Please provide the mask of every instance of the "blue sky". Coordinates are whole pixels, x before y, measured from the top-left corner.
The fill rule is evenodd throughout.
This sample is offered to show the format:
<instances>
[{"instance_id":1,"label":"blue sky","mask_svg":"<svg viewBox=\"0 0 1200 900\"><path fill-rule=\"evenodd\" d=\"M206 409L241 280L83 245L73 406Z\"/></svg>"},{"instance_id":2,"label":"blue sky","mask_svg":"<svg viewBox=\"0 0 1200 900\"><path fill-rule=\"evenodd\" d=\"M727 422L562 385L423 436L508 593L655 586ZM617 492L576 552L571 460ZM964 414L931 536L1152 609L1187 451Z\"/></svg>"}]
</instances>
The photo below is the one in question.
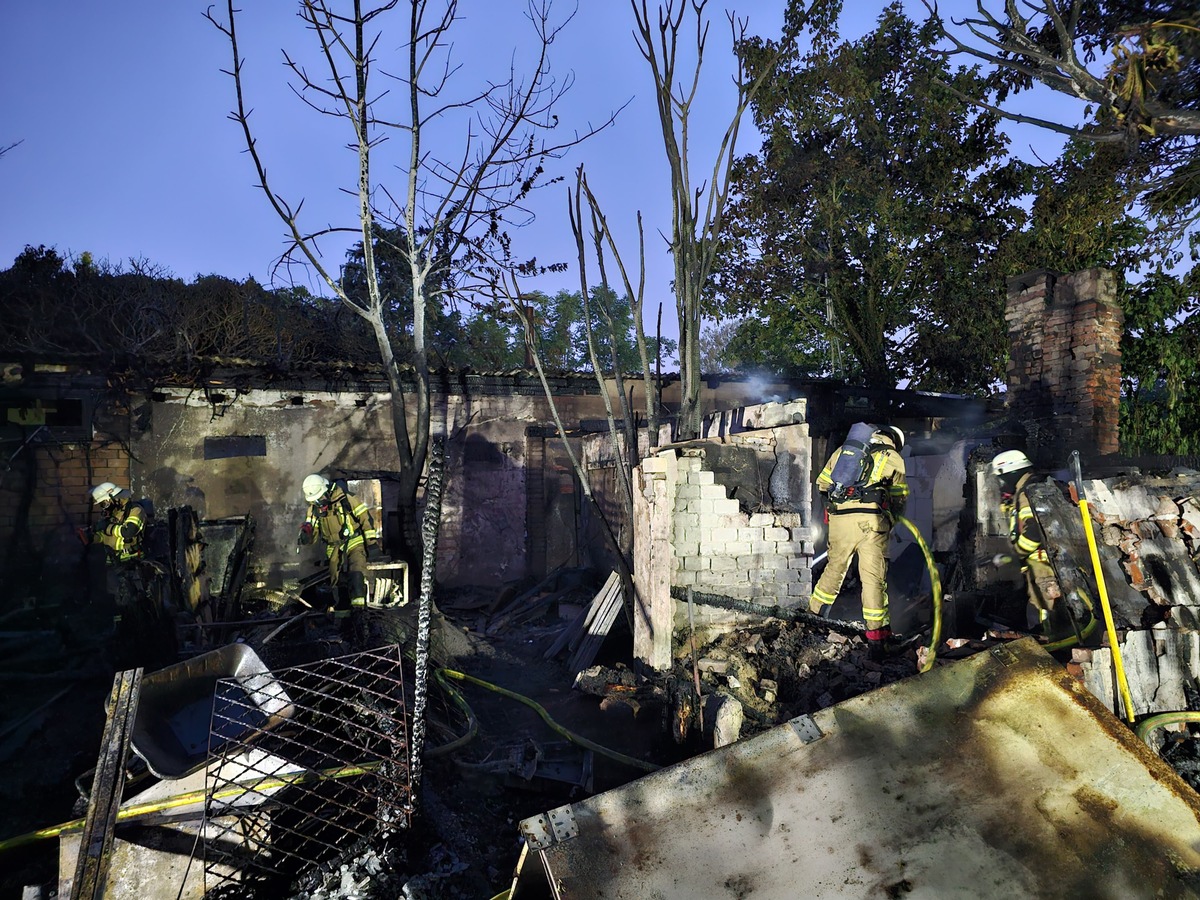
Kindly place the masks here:
<instances>
[{"instance_id":1,"label":"blue sky","mask_svg":"<svg viewBox=\"0 0 1200 900\"><path fill-rule=\"evenodd\" d=\"M212 273L270 283L272 264L284 247L283 228L259 190L237 126L226 117L234 102L227 41L202 16L206 4L175 0L126 0L105 5L89 0L42 0L8 4L0 46L0 147L22 141L0 160L0 268L7 267L27 244L54 246L64 255L83 253L118 263L142 257L185 279ZM669 228L670 208L664 181L666 170L646 65L633 45L631 13L625 0L580 0L577 14L553 50L557 70L574 72L576 83L561 117L569 127L583 127L630 101L615 125L559 161L557 173L568 177L581 162L629 254L635 252L635 215L640 208L646 223L648 302L664 301L664 319L672 318L669 257L657 232ZM340 189L353 185L356 169L345 138L286 89L280 48L305 40L292 2L275 1L245 5L242 40L249 100L261 149L277 189L294 201L303 196L309 226L354 223L355 200ZM504 63L524 32L524 0L464 0L459 44L464 87ZM732 104L728 29L719 0L715 0L702 95L709 110L694 119L695 181L709 169ZM537 197L538 222L516 234L517 253L574 263L575 251L565 213L566 187L559 184ZM750 32L775 36L781 23L783 0L745 0L735 8L750 19ZM861 31L871 27L883 2L848 0L846 21ZM549 291L579 287L575 269L529 285ZM325 251L335 268L349 242L330 243ZM743 128L741 151L757 149L757 136ZM1053 159L1053 141L1034 134L1042 153ZM570 4L556 0L556 11L565 12ZM923 7L913 2L911 15L923 14ZM377 171L395 184L401 176Z\"/></svg>"}]
</instances>

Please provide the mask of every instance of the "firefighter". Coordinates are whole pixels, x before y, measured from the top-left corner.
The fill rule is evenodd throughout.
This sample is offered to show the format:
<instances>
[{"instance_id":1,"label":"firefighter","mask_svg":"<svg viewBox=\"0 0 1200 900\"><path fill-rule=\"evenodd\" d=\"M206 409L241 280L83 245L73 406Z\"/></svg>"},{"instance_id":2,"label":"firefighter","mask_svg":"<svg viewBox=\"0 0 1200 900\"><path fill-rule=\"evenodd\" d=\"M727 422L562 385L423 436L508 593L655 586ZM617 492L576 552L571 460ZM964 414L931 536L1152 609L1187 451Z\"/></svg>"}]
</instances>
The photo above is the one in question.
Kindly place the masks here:
<instances>
[{"instance_id":1,"label":"firefighter","mask_svg":"<svg viewBox=\"0 0 1200 900\"><path fill-rule=\"evenodd\" d=\"M348 571L347 583L351 607L366 607L367 544L378 546L378 535L366 503L355 499L341 482L333 482L318 474L312 474L303 479L302 493L309 505L306 521L302 524L297 542L298 546L312 544L319 536L325 546L331 583L336 589L341 571Z\"/></svg>"},{"instance_id":2,"label":"firefighter","mask_svg":"<svg viewBox=\"0 0 1200 900\"><path fill-rule=\"evenodd\" d=\"M900 454L904 444L904 433L897 427L888 425L878 429L865 447L862 471L857 484L835 486L832 475L835 464L843 454L842 446L832 455L817 479L817 487L824 497L828 520L828 556L826 566L812 593L808 610L820 615L836 600L852 560L857 555L861 586L861 601L868 645L873 656L882 656L892 642L886 585L889 538L895 517L903 515L908 495L904 462Z\"/></svg>"},{"instance_id":3,"label":"firefighter","mask_svg":"<svg viewBox=\"0 0 1200 900\"><path fill-rule=\"evenodd\" d=\"M101 512L101 521L90 533L91 541L105 547L107 551L106 558L109 563L123 563L141 559L143 555L143 537L147 522L147 513L143 504L133 501L131 493L110 482L104 482L92 488L90 492L91 504Z\"/></svg>"},{"instance_id":4,"label":"firefighter","mask_svg":"<svg viewBox=\"0 0 1200 900\"><path fill-rule=\"evenodd\" d=\"M1054 603L1062 594L1043 542L1043 533L1035 517L1025 490L1033 474L1032 463L1025 453L1018 450L1008 450L998 454L991 462L991 471L999 480L1001 492L1001 510L1008 522L1009 539L1026 581L1030 625L1037 623L1048 637L1059 625ZM1010 560L1003 557L997 560L1001 564Z\"/></svg>"},{"instance_id":5,"label":"firefighter","mask_svg":"<svg viewBox=\"0 0 1200 900\"><path fill-rule=\"evenodd\" d=\"M146 559L145 539L151 518L147 501L133 501L130 491L105 481L90 490L88 498L101 515L100 521L82 535L88 547L89 588L94 602L102 604L112 615L115 662L122 667L143 666L158 667L175 658L175 627L163 608L163 568L156 562Z\"/></svg>"}]
</instances>

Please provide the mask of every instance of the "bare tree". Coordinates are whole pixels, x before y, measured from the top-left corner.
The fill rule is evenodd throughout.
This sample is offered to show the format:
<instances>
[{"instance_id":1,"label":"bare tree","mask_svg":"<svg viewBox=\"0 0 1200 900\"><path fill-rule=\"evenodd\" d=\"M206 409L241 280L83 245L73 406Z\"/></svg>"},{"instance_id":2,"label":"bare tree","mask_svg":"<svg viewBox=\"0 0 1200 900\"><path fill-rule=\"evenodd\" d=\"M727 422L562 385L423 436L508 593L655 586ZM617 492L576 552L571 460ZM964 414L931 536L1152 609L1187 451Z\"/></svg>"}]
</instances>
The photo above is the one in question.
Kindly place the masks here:
<instances>
[{"instance_id":1,"label":"bare tree","mask_svg":"<svg viewBox=\"0 0 1200 900\"><path fill-rule=\"evenodd\" d=\"M435 13L429 0L299 0L299 15L311 37L323 74L311 74L299 55L284 53L294 92L316 113L344 121L354 158L355 222L311 228L300 221L304 202L289 200L269 178L265 155L253 132L234 0L227 0L224 17L206 16L229 40L237 105L230 116L240 126L261 187L289 235L290 246L281 263L306 262L340 302L368 323L375 339L391 393L392 424L400 462L398 476L407 555L420 556L415 501L430 439L430 361L426 338L427 312L449 294L469 292L507 272L535 273L536 263L513 258L508 228L530 220L529 195L541 183L545 163L612 122L615 112L597 126L555 140L556 106L573 82L570 77L558 81L550 75L549 50L569 18L556 22L551 16L551 0L526 0L525 13L532 30L534 47L522 72L514 61L503 75L465 93L454 91L460 67L453 58L451 39L458 22L459 0L443 0ZM401 237L397 251L409 264L412 291L411 356L399 359L388 335L389 298L379 283L374 244L388 228ZM355 235L361 242L367 287L366 299L351 299L320 254L318 240L339 233ZM388 23L397 19L405 50L391 61L379 50ZM459 127L455 147L431 147L435 123L440 134ZM400 181L394 187L376 176L388 162Z\"/></svg>"},{"instance_id":2,"label":"bare tree","mask_svg":"<svg viewBox=\"0 0 1200 900\"><path fill-rule=\"evenodd\" d=\"M699 434L701 422L700 391L700 332L703 301L719 245L737 139L743 115L774 66L768 64L754 80L749 79L744 59L739 53L735 72L736 104L718 150L709 178L693 186L689 143L691 116L695 108L709 25L704 13L708 0L669 0L658 7L656 20L651 19L646 0L631 0L636 22L635 38L653 76L659 120L670 173L672 224L669 245L673 258L676 307L679 321L679 349L681 400L676 437L687 439ZM813 0L788 22L777 53L783 53L812 18L836 8L838 0ZM695 22L695 66L688 85L677 79L678 44L686 17ZM728 19L735 50L746 40L748 21L729 12Z\"/></svg>"}]
</instances>

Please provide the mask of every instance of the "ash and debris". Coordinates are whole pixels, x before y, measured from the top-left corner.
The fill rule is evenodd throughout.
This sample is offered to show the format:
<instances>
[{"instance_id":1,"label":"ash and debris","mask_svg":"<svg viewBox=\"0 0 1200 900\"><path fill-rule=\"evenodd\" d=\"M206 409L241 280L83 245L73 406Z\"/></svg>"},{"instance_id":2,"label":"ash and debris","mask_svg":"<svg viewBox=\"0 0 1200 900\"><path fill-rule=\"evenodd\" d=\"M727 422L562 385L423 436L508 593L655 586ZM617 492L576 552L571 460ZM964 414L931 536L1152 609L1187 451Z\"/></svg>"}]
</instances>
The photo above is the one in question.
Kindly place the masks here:
<instances>
[{"instance_id":1,"label":"ash and debris","mask_svg":"<svg viewBox=\"0 0 1200 900\"><path fill-rule=\"evenodd\" d=\"M921 647L918 641L881 660L873 658L863 636L813 622L766 618L702 643L693 653L686 635L677 649L669 672L640 674L631 667L630 636L621 616L593 665L575 676L561 655L545 658L558 636L587 608L601 584L596 572L565 570L535 586L438 591L431 644L433 664L459 670L534 699L564 726L621 753L667 766L725 741L749 736L917 674ZM517 787L497 774L495 763L515 743L558 739L533 711L503 696L471 686L457 685L479 723L478 735L454 753L429 758L420 800L421 812L410 833L383 835L281 891L243 896L355 900L398 897L413 900L463 900L494 895L508 886L521 848L517 826L522 819L579 799L579 787L566 784ZM406 607L336 620L307 608L273 605L257 611L266 620L301 611L305 619L281 632L277 626L245 621L244 636L278 667L395 642L406 644L415 630L415 602ZM430 746L445 745L466 732L466 717L439 688L429 695ZM1200 790L1200 748L1192 735L1179 733L1166 742L1161 755L1195 788ZM643 773L597 756L594 792L603 792L637 778ZM992 643L988 640L949 639L938 651L941 658L978 652Z\"/></svg>"}]
</instances>

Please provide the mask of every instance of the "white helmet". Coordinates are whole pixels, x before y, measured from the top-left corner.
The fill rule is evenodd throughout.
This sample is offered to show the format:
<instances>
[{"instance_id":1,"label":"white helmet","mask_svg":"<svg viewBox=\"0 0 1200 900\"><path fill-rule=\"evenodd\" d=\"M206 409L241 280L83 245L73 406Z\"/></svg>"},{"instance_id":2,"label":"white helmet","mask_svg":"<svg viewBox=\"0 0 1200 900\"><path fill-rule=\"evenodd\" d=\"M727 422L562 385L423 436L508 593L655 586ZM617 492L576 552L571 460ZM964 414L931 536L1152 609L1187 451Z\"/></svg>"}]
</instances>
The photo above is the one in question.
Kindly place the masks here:
<instances>
[{"instance_id":1,"label":"white helmet","mask_svg":"<svg viewBox=\"0 0 1200 900\"><path fill-rule=\"evenodd\" d=\"M897 451L903 450L905 439L903 431L899 427L892 425L886 425L879 428L879 433L888 436L893 442Z\"/></svg>"},{"instance_id":2,"label":"white helmet","mask_svg":"<svg viewBox=\"0 0 1200 900\"><path fill-rule=\"evenodd\" d=\"M1032 463L1025 453L1018 450L1010 450L999 453L991 462L991 469L994 475L999 477L1032 468Z\"/></svg>"},{"instance_id":3,"label":"white helmet","mask_svg":"<svg viewBox=\"0 0 1200 900\"><path fill-rule=\"evenodd\" d=\"M329 481L324 477L318 474L311 474L304 479L302 485L302 489L305 500L310 503L318 501L325 494L329 488Z\"/></svg>"},{"instance_id":4,"label":"white helmet","mask_svg":"<svg viewBox=\"0 0 1200 900\"><path fill-rule=\"evenodd\" d=\"M104 482L92 488L90 492L91 502L96 505L115 500L121 492L120 488L112 482Z\"/></svg>"}]
</instances>

